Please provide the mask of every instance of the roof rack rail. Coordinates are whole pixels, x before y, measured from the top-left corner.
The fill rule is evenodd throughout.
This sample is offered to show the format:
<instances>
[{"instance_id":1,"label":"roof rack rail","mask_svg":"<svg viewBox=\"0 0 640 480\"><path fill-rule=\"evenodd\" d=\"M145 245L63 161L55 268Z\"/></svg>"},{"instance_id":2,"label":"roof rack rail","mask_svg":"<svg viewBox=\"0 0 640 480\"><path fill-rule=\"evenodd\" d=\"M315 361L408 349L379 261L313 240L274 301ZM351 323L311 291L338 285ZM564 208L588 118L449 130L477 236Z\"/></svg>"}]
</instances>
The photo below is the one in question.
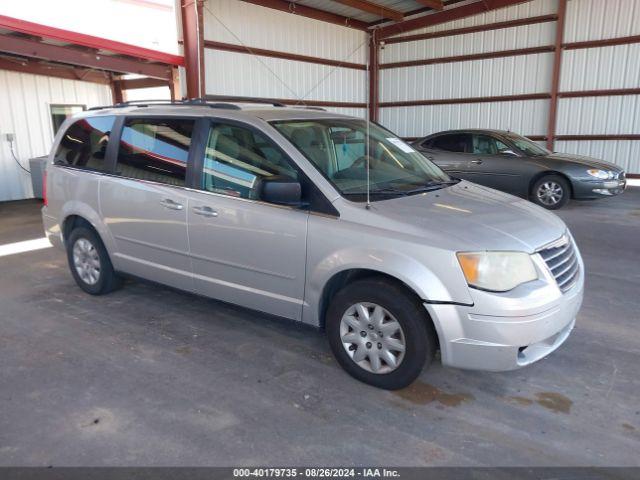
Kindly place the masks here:
<instances>
[{"instance_id":1,"label":"roof rack rail","mask_svg":"<svg viewBox=\"0 0 640 480\"><path fill-rule=\"evenodd\" d=\"M201 100L207 101L220 102L248 103L262 104L271 105L277 107L287 107L283 102L277 99L255 97L241 96L212 95L205 95Z\"/></svg>"},{"instance_id":2,"label":"roof rack rail","mask_svg":"<svg viewBox=\"0 0 640 480\"><path fill-rule=\"evenodd\" d=\"M194 99L174 100L176 101L160 99L136 100L120 102L113 105L92 107L87 110L97 110L115 108L123 108L137 106L137 107L160 106L206 106L213 108L240 110L239 106L230 103L216 102L211 102L201 98L192 98Z\"/></svg>"}]
</instances>

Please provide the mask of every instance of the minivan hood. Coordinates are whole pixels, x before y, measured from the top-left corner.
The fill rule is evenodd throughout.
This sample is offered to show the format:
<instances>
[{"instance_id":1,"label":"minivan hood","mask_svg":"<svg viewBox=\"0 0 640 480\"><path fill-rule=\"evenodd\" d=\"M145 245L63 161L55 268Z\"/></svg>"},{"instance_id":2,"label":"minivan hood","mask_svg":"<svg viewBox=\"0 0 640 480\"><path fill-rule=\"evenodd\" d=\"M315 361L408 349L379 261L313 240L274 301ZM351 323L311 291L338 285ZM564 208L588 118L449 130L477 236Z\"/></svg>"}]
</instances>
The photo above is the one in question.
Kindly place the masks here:
<instances>
[{"instance_id":1,"label":"minivan hood","mask_svg":"<svg viewBox=\"0 0 640 480\"><path fill-rule=\"evenodd\" d=\"M595 168L607 171L622 171L621 167L615 164L603 160L599 160L591 157L572 154L558 153L555 153L542 157L551 160L558 160L572 163L584 166L590 168Z\"/></svg>"},{"instance_id":2,"label":"minivan hood","mask_svg":"<svg viewBox=\"0 0 640 480\"><path fill-rule=\"evenodd\" d=\"M412 231L414 227L427 232L429 237L433 238L434 234L444 236L449 247L456 250L494 250L525 251L530 253L562 236L566 230L564 222L557 216L532 203L505 193L465 181L462 181L455 185L438 190L384 201L374 202L370 211L382 217L384 224L398 228L400 223L407 226L406 231Z\"/></svg>"}]
</instances>

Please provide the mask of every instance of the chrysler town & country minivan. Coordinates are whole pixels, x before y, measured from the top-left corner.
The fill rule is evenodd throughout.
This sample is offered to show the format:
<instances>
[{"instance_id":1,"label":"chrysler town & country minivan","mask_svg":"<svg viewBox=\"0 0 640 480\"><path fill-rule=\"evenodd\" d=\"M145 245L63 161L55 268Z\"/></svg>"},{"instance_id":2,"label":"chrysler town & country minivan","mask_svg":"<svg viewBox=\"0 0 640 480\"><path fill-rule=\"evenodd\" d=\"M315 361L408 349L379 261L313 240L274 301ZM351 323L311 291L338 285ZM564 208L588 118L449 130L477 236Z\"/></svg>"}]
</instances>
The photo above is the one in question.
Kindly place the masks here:
<instances>
[{"instance_id":1,"label":"chrysler town & country minivan","mask_svg":"<svg viewBox=\"0 0 640 480\"><path fill-rule=\"evenodd\" d=\"M46 201L42 211L45 230L50 242L66 250L71 273L80 288L91 294L104 294L117 288L125 274L323 328L339 364L356 379L385 389L398 389L411 383L440 350L442 365L499 372L519 368L547 356L569 337L582 301L584 269L578 248L565 224L556 216L525 200L451 177L389 131L365 120L314 109L194 102L125 104L88 111L67 120L57 134L46 171Z\"/></svg>"}]
</instances>

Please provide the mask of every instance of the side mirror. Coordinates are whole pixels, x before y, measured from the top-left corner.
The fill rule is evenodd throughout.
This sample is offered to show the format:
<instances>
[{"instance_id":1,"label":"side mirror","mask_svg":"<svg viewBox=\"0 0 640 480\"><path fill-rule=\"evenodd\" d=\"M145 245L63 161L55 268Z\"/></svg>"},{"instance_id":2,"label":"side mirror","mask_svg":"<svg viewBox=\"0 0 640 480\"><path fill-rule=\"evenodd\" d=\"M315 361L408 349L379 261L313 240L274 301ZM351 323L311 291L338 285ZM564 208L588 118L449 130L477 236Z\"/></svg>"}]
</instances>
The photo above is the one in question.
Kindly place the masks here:
<instances>
[{"instance_id":1,"label":"side mirror","mask_svg":"<svg viewBox=\"0 0 640 480\"><path fill-rule=\"evenodd\" d=\"M300 182L295 179L285 176L272 176L261 179L261 200L271 203L292 206L300 206L302 202L302 194Z\"/></svg>"}]
</instances>

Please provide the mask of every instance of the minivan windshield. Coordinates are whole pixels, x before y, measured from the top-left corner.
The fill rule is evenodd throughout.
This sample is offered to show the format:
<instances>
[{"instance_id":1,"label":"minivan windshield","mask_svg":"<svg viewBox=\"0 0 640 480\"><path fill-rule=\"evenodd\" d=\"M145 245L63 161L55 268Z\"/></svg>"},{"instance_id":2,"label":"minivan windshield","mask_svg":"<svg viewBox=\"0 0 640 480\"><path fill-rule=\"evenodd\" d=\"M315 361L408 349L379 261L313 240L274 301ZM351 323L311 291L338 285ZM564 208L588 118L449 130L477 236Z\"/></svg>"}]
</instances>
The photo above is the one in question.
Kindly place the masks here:
<instances>
[{"instance_id":1,"label":"minivan windshield","mask_svg":"<svg viewBox=\"0 0 640 480\"><path fill-rule=\"evenodd\" d=\"M365 120L336 118L284 121L271 122L275 128L287 138L339 191L343 195L354 201L364 201L367 197L367 175L369 179L371 200L378 200L395 196L409 195L445 187L457 182L403 141L385 129L373 123L369 123L369 129Z\"/></svg>"},{"instance_id":2,"label":"minivan windshield","mask_svg":"<svg viewBox=\"0 0 640 480\"><path fill-rule=\"evenodd\" d=\"M518 149L524 153L529 156L545 156L550 154L551 152L532 141L527 138L517 134L509 132L506 136Z\"/></svg>"}]
</instances>

